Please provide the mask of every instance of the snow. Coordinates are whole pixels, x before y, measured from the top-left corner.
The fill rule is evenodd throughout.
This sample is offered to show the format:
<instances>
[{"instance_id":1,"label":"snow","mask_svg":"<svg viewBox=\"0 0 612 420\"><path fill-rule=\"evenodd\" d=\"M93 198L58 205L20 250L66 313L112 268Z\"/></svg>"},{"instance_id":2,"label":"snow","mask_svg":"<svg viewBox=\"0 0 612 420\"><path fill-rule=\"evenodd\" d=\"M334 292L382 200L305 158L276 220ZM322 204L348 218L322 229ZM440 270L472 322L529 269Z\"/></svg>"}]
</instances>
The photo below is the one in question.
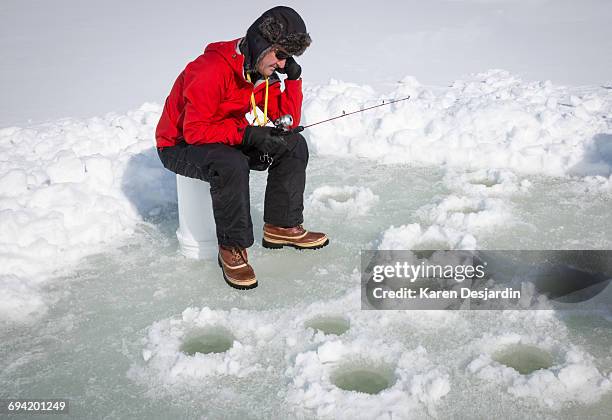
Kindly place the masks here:
<instances>
[{"instance_id":1,"label":"snow","mask_svg":"<svg viewBox=\"0 0 612 420\"><path fill-rule=\"evenodd\" d=\"M241 377L255 373L263 368L257 363L257 356L259 352L258 341L269 336L263 328L244 312L234 310L231 314L204 308L200 311L195 308L188 308L183 311L182 319L178 320L172 319L158 322L150 329L146 348L143 351L143 360L148 363L148 369L156 373L160 380L171 384L192 379L198 380L211 375L233 375ZM208 327L220 328L232 332L234 340L231 348L226 353L212 353L208 354L196 353L190 356L182 352L180 348L183 341L190 331L204 331ZM132 375L138 375L135 369Z\"/></svg>"},{"instance_id":2,"label":"snow","mask_svg":"<svg viewBox=\"0 0 612 420\"><path fill-rule=\"evenodd\" d=\"M446 396L453 390L458 391L467 384L450 381L466 373L485 394L490 389L500 389L508 396L534 403L555 413L573 403L590 404L597 402L612 390L612 373L598 366L597 360L578 344L568 343L568 328L550 311L503 311L503 317L475 314L468 315L433 311L392 311L372 312L359 310L359 292L354 290L339 298L282 310L214 310L208 307L186 309L181 316L161 320L150 326L142 343L142 356L132 364L127 376L155 391L155 395L174 395L202 385L200 381L213 375L213 383L231 377L255 379L285 366L282 374L288 383L287 389L277 391L289 415L300 417L334 418L340 413L362 419L391 417L406 418L438 415ZM179 348L190 331L197 331L205 326L227 328L235 337L233 347L225 353L185 355ZM524 374L497 361L495 354L518 344L538 349L551 357L552 366ZM376 371L391 378L387 388L375 395L340 390L334 383L338 374L366 369ZM330 334L308 327L310 319L346 318L350 327L343 335ZM472 331L472 316L478 319L481 331ZM431 356L439 351L443 351L444 357Z\"/></svg>"},{"instance_id":3,"label":"snow","mask_svg":"<svg viewBox=\"0 0 612 420\"><path fill-rule=\"evenodd\" d=\"M132 234L145 215L153 209L175 202L174 179L166 174L151 146L150 134L159 117L160 106L152 104L147 104L125 115L110 114L103 118L95 118L85 121L67 119L28 128L8 128L0 130L0 145L4 159L0 164L0 205L2 217L0 223L1 281L7 291L0 298L0 316L13 321L28 321L32 315L45 312L47 304L39 289L53 272L74 263L84 256L99 251L103 245Z\"/></svg>"},{"instance_id":4,"label":"snow","mask_svg":"<svg viewBox=\"0 0 612 420\"><path fill-rule=\"evenodd\" d=\"M423 249L477 249L477 243L475 238L470 234L464 234L451 228L445 228L437 225L433 225L424 230L421 225L417 223L406 225L402 225L398 227L392 226L383 232L378 249L382 250Z\"/></svg>"},{"instance_id":5,"label":"snow","mask_svg":"<svg viewBox=\"0 0 612 420\"><path fill-rule=\"evenodd\" d=\"M435 407L450 390L449 374L429 360L426 349L421 346L408 349L398 343L376 337L374 325L358 308L358 294L352 292L335 302L317 303L301 308L300 315L296 317L294 311L252 311L233 309L226 311L192 308L186 309L180 318L171 318L157 322L148 329L141 360L133 364L127 375L149 386L171 392L177 388L186 389L208 376L225 377L231 376L244 377L261 374L284 362L289 363L283 375L290 381L286 399L292 415L303 416L313 412L319 417L329 417L341 412L356 418L378 418L388 413L402 418L416 412L435 413ZM371 395L360 392L344 392L333 384L334 373L359 367L380 370L382 366L390 366L393 383L379 394ZM225 328L232 331L235 340L231 349L224 353L186 355L179 349L187 334L205 327ZM351 311L343 311L341 316L349 320L352 326L346 338L306 328L307 321L317 318L339 316L327 309L340 304Z\"/></svg>"},{"instance_id":6,"label":"snow","mask_svg":"<svg viewBox=\"0 0 612 420\"><path fill-rule=\"evenodd\" d=\"M584 403L591 403L597 400L612 389L612 377L603 373L596 367L594 358L576 346L568 346L565 342L553 337L534 337L527 335L505 333L500 336L493 337L489 336L482 338L478 343L487 351L479 355L466 366L467 371L474 374L480 379L502 385L509 394L519 397L533 399L538 403L557 410L563 408L563 403L573 401ZM491 354L495 350L517 343L530 345L543 349L555 355L558 361L555 365L548 369L539 369L527 375L522 375L514 369L503 365L491 358Z\"/></svg>"},{"instance_id":7,"label":"snow","mask_svg":"<svg viewBox=\"0 0 612 420\"><path fill-rule=\"evenodd\" d=\"M435 403L450 391L450 385L447 374L440 372L427 358L425 349L421 347L408 351L397 346L391 346L379 341L371 341L364 338L347 344L339 340L325 343L313 351L300 354L296 357L295 366L289 369L287 373L293 379L287 400L298 407L302 406L313 411L320 418L332 417L337 413L344 413L352 418L380 418L391 413L395 416L406 417L425 408L434 412ZM380 364L395 364L393 372L396 380L392 386L374 396L363 393L344 392L332 383L329 375L342 364L354 367L371 366L372 369L381 370Z\"/></svg>"},{"instance_id":8,"label":"snow","mask_svg":"<svg viewBox=\"0 0 612 420\"><path fill-rule=\"evenodd\" d=\"M387 163L409 163L478 169L495 168L525 174L543 174L557 176L572 174L609 176L612 163L608 152L609 130L606 118L612 113L612 94L605 88L578 96L572 94L570 89L554 85L550 82L525 82L505 71L494 70L457 81L449 89L433 89L423 86L412 77L403 79L395 90L385 96L369 88L337 81L310 89L305 99L304 124L312 124L325 116L338 115L376 104L379 98L399 99L410 96L408 100L310 128L309 138L317 153L330 155L364 157ZM598 142L607 144L602 151ZM597 135L605 136L597 141Z\"/></svg>"},{"instance_id":9,"label":"snow","mask_svg":"<svg viewBox=\"0 0 612 420\"><path fill-rule=\"evenodd\" d=\"M227 24L225 5L190 1L175 10L160 2L102 3L79 8L65 0L49 5L10 1L0 6L3 56L0 143L0 320L4 363L0 380L8 397L60 395L88 403L73 407L77 417L214 418L218 417L351 418L489 417L586 418L609 414L612 389L609 288L594 311L577 316L548 311L361 311L359 296L359 249L609 249L612 245L612 225L608 217L612 190L612 91L610 83L610 3L595 1L458 1L404 2L373 8L371 4L333 2L298 4L314 37L313 49L299 59L305 70L304 125L409 95L411 99L304 130L311 152L305 204L306 227L330 233L332 244L319 253L269 252L257 244L248 252L262 284L250 294L229 290L213 264L186 260L176 254L176 178L159 164L153 136L162 102L179 70L208 42L235 37L259 12L238 3L232 25ZM519 345L530 346L551 357L552 365L525 374L499 361L498 354ZM338 375L360 369L380 372L390 383L377 394L342 390L337 384ZM233 343L226 352L188 354L183 348L191 339L210 330ZM256 229L260 229L265 174L252 174L252 211ZM336 335L312 326L346 322L346 332ZM169 32L167 20L184 22Z\"/></svg>"},{"instance_id":10,"label":"snow","mask_svg":"<svg viewBox=\"0 0 612 420\"><path fill-rule=\"evenodd\" d=\"M315 189L312 193L306 200L308 206L315 211L327 212L328 211L341 213L349 217L356 215L361 216L366 215L374 204L378 203L379 197L368 188L353 186L348 186L336 187L328 185L324 185Z\"/></svg>"},{"instance_id":11,"label":"snow","mask_svg":"<svg viewBox=\"0 0 612 420\"><path fill-rule=\"evenodd\" d=\"M503 198L509 195L528 192L530 184L527 175L568 176L585 173L583 188L608 191L611 165L607 141L610 130L604 117L612 112L612 91L602 89L583 94L571 94L570 88L558 88L549 83L524 82L506 72L492 71L436 92L422 86L413 78L407 78L387 97L396 98L413 95L408 101L338 120L307 130L306 134L314 155L344 158L365 158L388 164L438 165L447 171L443 182L450 188L461 188L463 194L435 198L415 212L419 222L389 227L380 234L378 249L403 249L430 247L454 249L476 249L478 232L513 222L512 210ZM1 275L22 277L29 296L34 295L38 299L19 299L15 293L6 293L0 300L0 313L10 320L26 320L45 309L44 297L36 295L46 276L100 249L101 245L131 234L145 218L160 214L162 208L176 202L174 179L160 164L151 137L161 109L159 105L147 103L125 115L111 114L86 120L66 119L25 128L13 127L0 130L0 144L7 159L1 165L0 183L2 212L0 248L6 261L0 269ZM371 189L352 185L320 185L306 199L308 211L315 213L337 213L349 218L368 215L380 199ZM308 89L305 94L304 124L323 116L336 114L356 103L365 103L382 95L370 87L333 81L326 85ZM574 108L562 105L568 97ZM24 308L16 313L11 307Z\"/></svg>"}]
</instances>

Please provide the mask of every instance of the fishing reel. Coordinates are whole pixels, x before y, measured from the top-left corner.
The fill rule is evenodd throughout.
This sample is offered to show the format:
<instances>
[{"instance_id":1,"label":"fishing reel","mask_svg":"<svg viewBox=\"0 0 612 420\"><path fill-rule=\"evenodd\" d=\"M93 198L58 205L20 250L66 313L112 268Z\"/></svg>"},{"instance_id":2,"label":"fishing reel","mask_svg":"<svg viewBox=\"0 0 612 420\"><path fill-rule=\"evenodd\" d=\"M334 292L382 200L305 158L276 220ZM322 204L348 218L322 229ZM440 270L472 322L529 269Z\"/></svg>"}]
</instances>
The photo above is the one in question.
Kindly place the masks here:
<instances>
[{"instance_id":1,"label":"fishing reel","mask_svg":"<svg viewBox=\"0 0 612 420\"><path fill-rule=\"evenodd\" d=\"M292 124L293 126L293 119L292 115L288 114L286 114L281 116L273 122L274 126L278 129L280 129L285 132L289 132L291 129Z\"/></svg>"},{"instance_id":2,"label":"fishing reel","mask_svg":"<svg viewBox=\"0 0 612 420\"><path fill-rule=\"evenodd\" d=\"M294 128L291 128L293 124L293 118L291 114L286 114L273 121L274 126L280 131L280 135L285 135L302 132L305 128L301 125Z\"/></svg>"}]
</instances>

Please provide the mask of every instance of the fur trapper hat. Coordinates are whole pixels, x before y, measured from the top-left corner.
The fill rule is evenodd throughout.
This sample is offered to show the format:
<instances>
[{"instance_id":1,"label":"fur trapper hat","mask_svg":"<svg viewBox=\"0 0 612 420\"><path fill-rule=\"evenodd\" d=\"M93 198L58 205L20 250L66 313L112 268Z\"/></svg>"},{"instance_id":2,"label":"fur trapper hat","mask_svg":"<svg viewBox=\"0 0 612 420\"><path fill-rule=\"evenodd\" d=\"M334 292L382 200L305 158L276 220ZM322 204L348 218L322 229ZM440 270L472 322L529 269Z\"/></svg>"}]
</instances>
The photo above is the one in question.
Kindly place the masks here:
<instances>
[{"instance_id":1,"label":"fur trapper hat","mask_svg":"<svg viewBox=\"0 0 612 420\"><path fill-rule=\"evenodd\" d=\"M265 12L248 28L247 33L240 46L241 50L246 57L245 64L248 69L252 70L256 68L256 63L264 53L274 46L278 46L287 52L288 54L297 56L302 55L312 41L307 31L305 23L298 13L290 7L282 6L277 6Z\"/></svg>"}]
</instances>

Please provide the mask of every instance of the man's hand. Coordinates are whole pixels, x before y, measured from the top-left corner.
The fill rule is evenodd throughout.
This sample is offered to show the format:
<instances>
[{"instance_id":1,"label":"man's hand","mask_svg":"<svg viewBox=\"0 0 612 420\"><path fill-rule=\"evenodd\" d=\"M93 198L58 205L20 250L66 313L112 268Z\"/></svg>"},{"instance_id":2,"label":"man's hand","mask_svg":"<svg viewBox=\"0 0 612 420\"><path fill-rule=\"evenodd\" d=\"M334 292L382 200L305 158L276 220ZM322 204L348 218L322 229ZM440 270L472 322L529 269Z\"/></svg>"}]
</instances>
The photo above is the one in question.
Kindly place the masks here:
<instances>
[{"instance_id":1,"label":"man's hand","mask_svg":"<svg viewBox=\"0 0 612 420\"><path fill-rule=\"evenodd\" d=\"M279 129L272 127L247 126L243 138L242 145L245 147L251 147L271 156L277 156L283 153L287 150L287 144L284 138L280 134Z\"/></svg>"},{"instance_id":2,"label":"man's hand","mask_svg":"<svg viewBox=\"0 0 612 420\"><path fill-rule=\"evenodd\" d=\"M289 80L298 80L301 75L302 70L300 65L299 65L292 56L286 59L284 68L279 68L276 70L280 73L286 74Z\"/></svg>"}]
</instances>

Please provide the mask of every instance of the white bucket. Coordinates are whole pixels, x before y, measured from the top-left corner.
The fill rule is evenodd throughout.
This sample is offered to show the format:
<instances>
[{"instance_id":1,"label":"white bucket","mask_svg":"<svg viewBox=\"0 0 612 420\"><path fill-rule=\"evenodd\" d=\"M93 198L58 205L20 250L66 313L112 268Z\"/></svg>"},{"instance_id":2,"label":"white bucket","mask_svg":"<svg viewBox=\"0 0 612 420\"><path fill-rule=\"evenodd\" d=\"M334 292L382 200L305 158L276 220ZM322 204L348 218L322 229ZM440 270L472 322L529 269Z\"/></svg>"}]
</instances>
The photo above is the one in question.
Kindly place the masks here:
<instances>
[{"instance_id":1,"label":"white bucket","mask_svg":"<svg viewBox=\"0 0 612 420\"><path fill-rule=\"evenodd\" d=\"M179 219L179 227L176 232L179 243L181 253L188 258L203 259L217 259L218 247L209 183L201 180L176 175Z\"/></svg>"}]
</instances>

